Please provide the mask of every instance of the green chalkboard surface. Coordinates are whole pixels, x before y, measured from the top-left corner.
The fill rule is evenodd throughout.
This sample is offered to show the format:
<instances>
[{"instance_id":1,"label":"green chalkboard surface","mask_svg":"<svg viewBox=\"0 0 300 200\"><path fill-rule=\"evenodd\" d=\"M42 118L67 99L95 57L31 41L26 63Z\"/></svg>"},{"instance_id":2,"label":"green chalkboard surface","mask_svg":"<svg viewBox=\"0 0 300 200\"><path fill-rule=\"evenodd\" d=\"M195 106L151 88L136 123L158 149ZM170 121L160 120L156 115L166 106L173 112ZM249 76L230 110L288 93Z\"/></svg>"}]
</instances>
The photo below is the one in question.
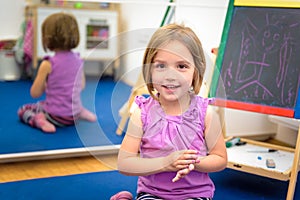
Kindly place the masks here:
<instances>
[{"instance_id":1,"label":"green chalkboard surface","mask_svg":"<svg viewBox=\"0 0 300 200\"><path fill-rule=\"evenodd\" d=\"M228 10L218 57L210 94L213 96L235 102L259 105L255 107L257 112L265 111L264 106L271 107L282 108L295 111L300 110L297 106L297 100L299 97L300 73L300 9L296 8L249 7L243 6L231 6Z\"/></svg>"}]
</instances>

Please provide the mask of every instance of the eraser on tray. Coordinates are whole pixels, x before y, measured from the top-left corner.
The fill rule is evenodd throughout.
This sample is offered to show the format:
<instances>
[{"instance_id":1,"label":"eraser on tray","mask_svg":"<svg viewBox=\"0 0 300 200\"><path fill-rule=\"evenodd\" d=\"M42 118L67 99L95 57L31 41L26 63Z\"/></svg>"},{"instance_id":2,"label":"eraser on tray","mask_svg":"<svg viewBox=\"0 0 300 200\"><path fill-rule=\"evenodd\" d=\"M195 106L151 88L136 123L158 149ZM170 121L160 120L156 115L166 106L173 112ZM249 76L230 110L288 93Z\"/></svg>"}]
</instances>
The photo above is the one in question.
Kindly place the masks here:
<instances>
[{"instance_id":1,"label":"eraser on tray","mask_svg":"<svg viewBox=\"0 0 300 200\"><path fill-rule=\"evenodd\" d=\"M275 163L273 159L266 159L266 166L269 168L275 168L276 167Z\"/></svg>"}]
</instances>

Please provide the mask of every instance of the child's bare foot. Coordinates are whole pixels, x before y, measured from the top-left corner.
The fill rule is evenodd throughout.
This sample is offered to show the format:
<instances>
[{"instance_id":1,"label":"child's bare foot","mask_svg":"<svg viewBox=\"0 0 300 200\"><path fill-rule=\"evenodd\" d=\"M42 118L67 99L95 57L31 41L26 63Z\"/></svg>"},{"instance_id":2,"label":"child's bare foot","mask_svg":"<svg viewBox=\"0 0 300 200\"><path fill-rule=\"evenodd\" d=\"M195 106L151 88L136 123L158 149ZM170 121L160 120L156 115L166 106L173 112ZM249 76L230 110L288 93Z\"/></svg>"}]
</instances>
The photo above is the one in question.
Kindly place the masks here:
<instances>
[{"instance_id":1,"label":"child's bare foot","mask_svg":"<svg viewBox=\"0 0 300 200\"><path fill-rule=\"evenodd\" d=\"M84 108L83 108L80 114L79 118L85 120L92 122L96 121L97 119L96 115Z\"/></svg>"},{"instance_id":2,"label":"child's bare foot","mask_svg":"<svg viewBox=\"0 0 300 200\"><path fill-rule=\"evenodd\" d=\"M34 122L37 128L40 128L43 132L52 133L56 131L56 130L55 126L48 121L43 113L39 113L34 116Z\"/></svg>"}]
</instances>

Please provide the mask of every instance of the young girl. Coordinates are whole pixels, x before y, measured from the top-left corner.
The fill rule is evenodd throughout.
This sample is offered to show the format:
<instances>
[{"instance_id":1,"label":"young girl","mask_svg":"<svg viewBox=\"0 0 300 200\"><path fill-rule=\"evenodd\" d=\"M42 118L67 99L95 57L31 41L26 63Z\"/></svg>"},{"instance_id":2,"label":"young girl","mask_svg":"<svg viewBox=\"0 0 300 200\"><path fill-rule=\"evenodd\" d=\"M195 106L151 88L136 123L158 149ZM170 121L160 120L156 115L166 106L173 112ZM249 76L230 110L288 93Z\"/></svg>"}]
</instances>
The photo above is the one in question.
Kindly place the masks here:
<instances>
[{"instance_id":1,"label":"young girl","mask_svg":"<svg viewBox=\"0 0 300 200\"><path fill-rule=\"evenodd\" d=\"M223 170L227 163L227 154L220 121L209 105L212 99L197 96L201 86L205 69L205 58L201 43L193 31L189 28L182 25L170 24L158 29L152 37L145 52L142 72L150 94L148 98L139 95L135 100L137 107L132 113L126 134L120 148L118 159L118 170L125 175L138 175L137 199L181 199L212 199L214 194L214 184L207 173ZM125 199L126 192L121 192L110 199L116 199L120 196ZM129 194L127 199L131 199Z\"/></svg>"},{"instance_id":2,"label":"young girl","mask_svg":"<svg viewBox=\"0 0 300 200\"><path fill-rule=\"evenodd\" d=\"M45 51L49 50L55 52L54 57L45 57L41 63L36 77L30 90L30 93L33 98L39 98L45 91L46 97L44 101L33 104L27 104L18 109L18 114L21 121L30 125L30 126L38 128L45 132L56 132L56 126L63 127L61 126L73 125L77 119L84 119L90 121L96 121L96 116L92 113L84 108L83 108L80 97L81 90L84 88L85 82L83 68L83 62L77 53L72 52L71 49L75 48L79 42L79 31L77 21L72 15L63 13L56 13L46 18L42 25L42 43Z\"/></svg>"}]
</instances>

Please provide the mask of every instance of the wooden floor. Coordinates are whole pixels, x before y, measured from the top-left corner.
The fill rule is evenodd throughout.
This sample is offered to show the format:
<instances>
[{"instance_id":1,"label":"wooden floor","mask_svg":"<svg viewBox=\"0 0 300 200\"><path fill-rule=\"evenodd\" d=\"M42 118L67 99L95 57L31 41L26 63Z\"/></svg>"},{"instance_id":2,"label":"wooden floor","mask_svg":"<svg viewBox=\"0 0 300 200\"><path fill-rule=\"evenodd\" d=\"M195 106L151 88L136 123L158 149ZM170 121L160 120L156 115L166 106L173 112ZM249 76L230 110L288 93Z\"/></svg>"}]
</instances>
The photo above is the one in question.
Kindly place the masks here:
<instances>
[{"instance_id":1,"label":"wooden floor","mask_svg":"<svg viewBox=\"0 0 300 200\"><path fill-rule=\"evenodd\" d=\"M104 155L95 157L93 156L82 157L68 158L58 159L44 160L21 162L5 163L0 164L0 183L7 182L25 180L29 179L50 177L57 176L61 176L75 174L113 170L117 170L117 163L116 165L117 158L117 154L112 155ZM278 144L277 140L271 140L268 142Z\"/></svg>"},{"instance_id":2,"label":"wooden floor","mask_svg":"<svg viewBox=\"0 0 300 200\"><path fill-rule=\"evenodd\" d=\"M43 160L35 161L28 161L24 162L6 163L0 164L0 183L7 182L25 180L29 179L50 177L57 176L61 176L75 174L113 170L116 170L117 155L108 155L104 156L100 156L96 157L91 156L85 157L68 158L60 159Z\"/></svg>"}]
</instances>

